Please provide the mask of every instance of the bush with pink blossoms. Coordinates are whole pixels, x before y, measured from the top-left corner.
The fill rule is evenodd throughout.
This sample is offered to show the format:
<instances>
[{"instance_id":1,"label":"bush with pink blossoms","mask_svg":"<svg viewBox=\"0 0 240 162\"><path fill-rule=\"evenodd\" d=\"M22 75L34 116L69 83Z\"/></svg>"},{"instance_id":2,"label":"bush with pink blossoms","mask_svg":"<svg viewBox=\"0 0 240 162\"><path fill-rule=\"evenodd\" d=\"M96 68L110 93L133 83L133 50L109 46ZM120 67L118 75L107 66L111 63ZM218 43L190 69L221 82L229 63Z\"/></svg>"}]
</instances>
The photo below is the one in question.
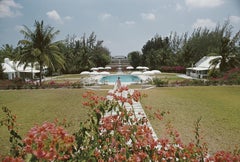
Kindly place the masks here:
<instances>
[{"instance_id":1,"label":"bush with pink blossoms","mask_svg":"<svg viewBox=\"0 0 240 162\"><path fill-rule=\"evenodd\" d=\"M74 136L67 133L62 127L58 126L54 123L45 122L40 126L37 125L32 128L31 129L26 136L23 141L25 145L23 148L24 152L28 154L32 154L31 159L46 160L50 161L59 160L66 160L71 158L75 140Z\"/></svg>"}]
</instances>

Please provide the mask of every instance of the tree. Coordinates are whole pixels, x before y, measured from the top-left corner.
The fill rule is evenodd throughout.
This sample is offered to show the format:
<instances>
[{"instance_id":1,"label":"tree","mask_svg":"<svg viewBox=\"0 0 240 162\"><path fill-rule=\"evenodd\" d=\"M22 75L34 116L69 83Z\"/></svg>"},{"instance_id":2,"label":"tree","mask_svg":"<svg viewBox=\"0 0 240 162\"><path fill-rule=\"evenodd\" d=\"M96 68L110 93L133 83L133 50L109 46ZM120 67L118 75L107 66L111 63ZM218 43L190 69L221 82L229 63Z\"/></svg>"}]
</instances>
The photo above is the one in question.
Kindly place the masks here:
<instances>
[{"instance_id":1,"label":"tree","mask_svg":"<svg viewBox=\"0 0 240 162\"><path fill-rule=\"evenodd\" d=\"M238 67L240 66L239 51L239 47L237 46L237 42L239 45L240 35L240 31L238 31L232 38L232 29L230 25L229 26L229 21L226 21L220 31L221 36L219 50L219 55L222 56L211 61L212 66L216 67L216 64L220 63L219 68L221 72L224 72L232 68Z\"/></svg>"},{"instance_id":2,"label":"tree","mask_svg":"<svg viewBox=\"0 0 240 162\"><path fill-rule=\"evenodd\" d=\"M94 63L96 67L100 67L100 66L104 67L108 64L109 64L111 60L110 59L110 53L108 49L104 47L103 47L100 45L96 45L96 46L93 51L93 63Z\"/></svg>"},{"instance_id":3,"label":"tree","mask_svg":"<svg viewBox=\"0 0 240 162\"><path fill-rule=\"evenodd\" d=\"M66 60L66 73L78 73L84 70L88 70L92 67L97 66L97 67L101 66L105 66L110 63L110 53L108 49L102 46L103 41L102 40L98 40L97 41L96 36L93 31L89 36L87 39L86 34L84 34L81 38L81 39L76 40L76 36L74 35L70 37L69 34L65 40L65 47L61 47L61 49L65 56Z\"/></svg>"},{"instance_id":4,"label":"tree","mask_svg":"<svg viewBox=\"0 0 240 162\"><path fill-rule=\"evenodd\" d=\"M14 49L12 45L6 44L2 46L0 52L0 59L1 61L5 59L3 58L8 58L12 60L14 60L15 59L16 49Z\"/></svg>"},{"instance_id":5,"label":"tree","mask_svg":"<svg viewBox=\"0 0 240 162\"><path fill-rule=\"evenodd\" d=\"M132 67L133 66L135 69L136 67L141 65L142 61L141 62L142 57L141 53L138 51L132 51L134 52L130 52L128 55L128 59Z\"/></svg>"},{"instance_id":6,"label":"tree","mask_svg":"<svg viewBox=\"0 0 240 162\"><path fill-rule=\"evenodd\" d=\"M43 21L39 22L40 21L35 21L34 28L35 26L35 30L32 31L31 29L24 25L24 30L23 28L20 32L24 35L24 39L20 40L18 44L21 45L21 50L18 59L20 63L25 64L25 68L30 62L33 65L36 61L39 65L40 69L40 86L42 83L42 79L43 67L45 66L49 67L53 69L58 68L64 68L64 63L65 63L63 55L60 52L58 46L57 46L59 42L53 42L53 41L55 37L59 32L59 30L55 31L53 27L48 26L44 26L44 25Z\"/></svg>"},{"instance_id":7,"label":"tree","mask_svg":"<svg viewBox=\"0 0 240 162\"><path fill-rule=\"evenodd\" d=\"M2 63L0 61L0 80L4 79L4 71L3 73L4 70L2 66Z\"/></svg>"},{"instance_id":8,"label":"tree","mask_svg":"<svg viewBox=\"0 0 240 162\"><path fill-rule=\"evenodd\" d=\"M150 67L150 69L160 69L160 66L166 66L166 65L170 66L175 64L175 60L174 53L171 47L171 40L167 37L163 38L160 36L156 35L155 37L150 40L143 46L142 50L143 56L142 54L142 59L143 65Z\"/></svg>"}]
</instances>

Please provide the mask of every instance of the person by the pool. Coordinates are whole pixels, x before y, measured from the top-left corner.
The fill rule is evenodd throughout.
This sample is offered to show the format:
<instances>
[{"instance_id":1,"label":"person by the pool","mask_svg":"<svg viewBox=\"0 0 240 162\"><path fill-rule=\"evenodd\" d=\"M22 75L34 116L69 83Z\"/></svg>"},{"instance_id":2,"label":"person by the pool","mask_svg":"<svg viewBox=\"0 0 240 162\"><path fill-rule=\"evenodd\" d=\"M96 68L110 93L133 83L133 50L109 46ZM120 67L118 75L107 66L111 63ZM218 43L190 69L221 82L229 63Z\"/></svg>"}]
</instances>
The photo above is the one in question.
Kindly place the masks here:
<instances>
[{"instance_id":1,"label":"person by the pool","mask_svg":"<svg viewBox=\"0 0 240 162\"><path fill-rule=\"evenodd\" d=\"M117 80L118 81L116 81L114 89L120 89L121 87L121 81L119 76Z\"/></svg>"}]
</instances>

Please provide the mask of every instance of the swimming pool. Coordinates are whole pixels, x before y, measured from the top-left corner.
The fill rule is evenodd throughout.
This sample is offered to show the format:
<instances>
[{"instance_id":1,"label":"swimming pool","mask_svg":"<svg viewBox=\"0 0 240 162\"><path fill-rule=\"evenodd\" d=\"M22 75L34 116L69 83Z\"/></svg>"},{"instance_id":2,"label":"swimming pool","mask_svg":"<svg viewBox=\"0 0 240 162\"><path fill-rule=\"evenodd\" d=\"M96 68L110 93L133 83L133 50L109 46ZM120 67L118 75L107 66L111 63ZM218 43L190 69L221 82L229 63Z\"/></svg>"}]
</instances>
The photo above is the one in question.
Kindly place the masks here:
<instances>
[{"instance_id":1,"label":"swimming pool","mask_svg":"<svg viewBox=\"0 0 240 162\"><path fill-rule=\"evenodd\" d=\"M105 84L103 83L108 84L114 84L118 78L119 76L122 83L139 83L141 79L137 76L133 75L126 75L120 74L122 75L114 75L104 76L100 79L100 83Z\"/></svg>"}]
</instances>

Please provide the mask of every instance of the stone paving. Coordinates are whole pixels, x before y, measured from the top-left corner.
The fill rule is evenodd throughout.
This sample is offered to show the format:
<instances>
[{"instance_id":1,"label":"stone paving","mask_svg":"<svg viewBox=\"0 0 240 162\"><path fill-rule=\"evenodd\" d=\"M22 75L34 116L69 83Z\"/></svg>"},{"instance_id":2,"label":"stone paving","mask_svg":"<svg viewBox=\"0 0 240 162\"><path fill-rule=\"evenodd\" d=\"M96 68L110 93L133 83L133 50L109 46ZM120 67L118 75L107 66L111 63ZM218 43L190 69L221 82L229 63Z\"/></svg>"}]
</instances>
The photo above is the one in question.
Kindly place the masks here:
<instances>
[{"instance_id":1,"label":"stone paving","mask_svg":"<svg viewBox=\"0 0 240 162\"><path fill-rule=\"evenodd\" d=\"M139 100L138 102L133 101L133 103L131 106L128 102L124 103L125 108L129 111L133 109L135 113L136 118L140 119L141 118L147 118L146 114ZM122 95L123 97L127 97L128 93L131 94L135 91L132 89L127 90L129 91L123 91L122 93L116 92L113 91L115 90L109 90L109 93L114 93L118 96ZM148 126L152 131L153 138L156 140L158 139L156 134L150 123L150 121L148 121ZM109 112L105 115L107 116L111 114L113 115L117 113L113 111L111 112ZM107 99L112 100L113 98L114 97L109 95L108 94ZM119 102L120 104L120 101Z\"/></svg>"}]
</instances>

